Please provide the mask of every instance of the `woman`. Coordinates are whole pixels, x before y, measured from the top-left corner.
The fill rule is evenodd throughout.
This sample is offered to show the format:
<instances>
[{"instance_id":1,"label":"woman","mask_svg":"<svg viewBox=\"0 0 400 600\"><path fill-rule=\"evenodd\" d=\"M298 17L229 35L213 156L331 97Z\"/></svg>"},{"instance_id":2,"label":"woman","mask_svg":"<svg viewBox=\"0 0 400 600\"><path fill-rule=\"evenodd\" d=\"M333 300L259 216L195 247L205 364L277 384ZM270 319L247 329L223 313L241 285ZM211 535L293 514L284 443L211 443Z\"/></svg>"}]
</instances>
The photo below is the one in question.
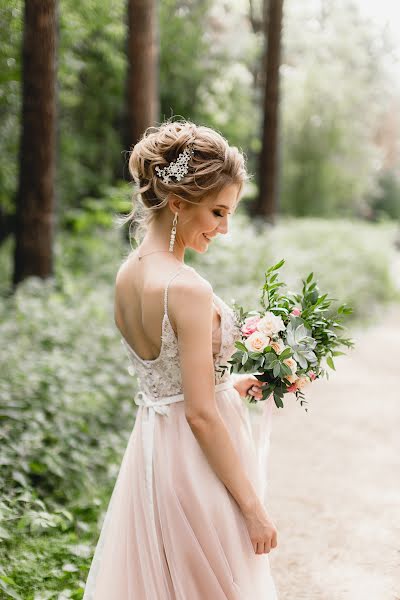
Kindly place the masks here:
<instances>
[{"instance_id":1,"label":"woman","mask_svg":"<svg viewBox=\"0 0 400 600\"><path fill-rule=\"evenodd\" d=\"M167 122L156 128L149 128L130 154L129 169L138 186L144 211L145 235L140 244L120 267L115 284L115 320L141 388L134 401L140 406L103 524L85 589L85 600L276 600L276 594L269 568L268 554L277 544L277 531L264 505L266 439L268 432L264 422L256 432L242 398L248 393L261 399L260 383L254 376L232 375L224 367L235 349L234 344L240 333L232 310L213 290L209 282L184 263L185 248L205 253L214 237L227 232L229 216L235 211L246 177L243 155L214 130L185 121ZM127 219L136 220L134 209Z\"/></svg>"}]
</instances>

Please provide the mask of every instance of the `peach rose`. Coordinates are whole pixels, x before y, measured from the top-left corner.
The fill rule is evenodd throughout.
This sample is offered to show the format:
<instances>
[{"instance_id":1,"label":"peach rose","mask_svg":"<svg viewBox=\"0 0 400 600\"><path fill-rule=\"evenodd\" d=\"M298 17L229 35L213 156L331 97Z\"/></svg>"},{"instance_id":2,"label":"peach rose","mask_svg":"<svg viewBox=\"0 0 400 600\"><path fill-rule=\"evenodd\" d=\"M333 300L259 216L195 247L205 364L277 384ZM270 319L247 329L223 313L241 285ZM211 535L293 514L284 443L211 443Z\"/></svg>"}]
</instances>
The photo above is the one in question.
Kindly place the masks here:
<instances>
[{"instance_id":1,"label":"peach rose","mask_svg":"<svg viewBox=\"0 0 400 600\"><path fill-rule=\"evenodd\" d=\"M275 352L278 355L282 353L285 347L283 340L280 339L276 341L271 341L270 344L272 348Z\"/></svg>"},{"instance_id":2,"label":"peach rose","mask_svg":"<svg viewBox=\"0 0 400 600\"><path fill-rule=\"evenodd\" d=\"M297 307L295 307L290 314L294 315L295 316L300 316L302 311Z\"/></svg>"},{"instance_id":3,"label":"peach rose","mask_svg":"<svg viewBox=\"0 0 400 600\"><path fill-rule=\"evenodd\" d=\"M316 379L316 375L314 371L310 370L307 374L311 381L314 381Z\"/></svg>"},{"instance_id":4,"label":"peach rose","mask_svg":"<svg viewBox=\"0 0 400 600\"><path fill-rule=\"evenodd\" d=\"M293 375L296 374L297 369L298 365L296 361L295 361L291 356L283 361L291 370Z\"/></svg>"},{"instance_id":5,"label":"peach rose","mask_svg":"<svg viewBox=\"0 0 400 600\"><path fill-rule=\"evenodd\" d=\"M289 381L291 383L295 385L295 384L299 378L296 374L291 374L293 375L285 376L285 379Z\"/></svg>"},{"instance_id":6,"label":"peach rose","mask_svg":"<svg viewBox=\"0 0 400 600\"><path fill-rule=\"evenodd\" d=\"M241 328L241 332L242 332L244 336L249 336L257 330L257 324L261 318L258 314L253 316L247 317L244 321L244 323Z\"/></svg>"},{"instance_id":7,"label":"peach rose","mask_svg":"<svg viewBox=\"0 0 400 600\"><path fill-rule=\"evenodd\" d=\"M301 389L310 382L310 380L307 376L303 375L297 379L296 384L297 389Z\"/></svg>"},{"instance_id":8,"label":"peach rose","mask_svg":"<svg viewBox=\"0 0 400 600\"><path fill-rule=\"evenodd\" d=\"M254 352L261 352L268 346L270 342L270 338L263 333L258 331L253 332L244 342L245 345L248 350Z\"/></svg>"}]
</instances>

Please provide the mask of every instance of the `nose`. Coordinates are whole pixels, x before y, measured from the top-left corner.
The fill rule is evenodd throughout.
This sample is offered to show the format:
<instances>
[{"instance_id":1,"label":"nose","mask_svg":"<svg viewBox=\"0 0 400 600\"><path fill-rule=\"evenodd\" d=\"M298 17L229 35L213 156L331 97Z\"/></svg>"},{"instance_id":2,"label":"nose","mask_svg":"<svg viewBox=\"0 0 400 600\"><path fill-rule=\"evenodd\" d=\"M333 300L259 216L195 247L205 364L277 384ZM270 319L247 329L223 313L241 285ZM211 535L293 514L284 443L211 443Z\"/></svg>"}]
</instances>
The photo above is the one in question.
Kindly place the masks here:
<instances>
[{"instance_id":1,"label":"nose","mask_svg":"<svg viewBox=\"0 0 400 600\"><path fill-rule=\"evenodd\" d=\"M223 219L221 219L221 220L218 227L218 231L223 234L226 234L228 231L228 215L225 215Z\"/></svg>"}]
</instances>

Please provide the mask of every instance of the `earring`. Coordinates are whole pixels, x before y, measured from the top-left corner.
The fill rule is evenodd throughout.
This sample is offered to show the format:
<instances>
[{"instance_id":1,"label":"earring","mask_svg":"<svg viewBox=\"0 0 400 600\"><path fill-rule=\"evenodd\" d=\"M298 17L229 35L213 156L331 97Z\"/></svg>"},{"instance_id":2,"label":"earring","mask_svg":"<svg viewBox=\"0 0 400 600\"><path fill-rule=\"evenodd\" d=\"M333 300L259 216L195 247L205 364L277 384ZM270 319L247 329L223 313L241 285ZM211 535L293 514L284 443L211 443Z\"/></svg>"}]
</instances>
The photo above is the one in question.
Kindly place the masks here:
<instances>
[{"instance_id":1,"label":"earring","mask_svg":"<svg viewBox=\"0 0 400 600\"><path fill-rule=\"evenodd\" d=\"M175 215L173 221L173 226L172 226L170 239L169 252L173 252L174 245L176 233L176 226L178 218L178 213L175 213Z\"/></svg>"}]
</instances>

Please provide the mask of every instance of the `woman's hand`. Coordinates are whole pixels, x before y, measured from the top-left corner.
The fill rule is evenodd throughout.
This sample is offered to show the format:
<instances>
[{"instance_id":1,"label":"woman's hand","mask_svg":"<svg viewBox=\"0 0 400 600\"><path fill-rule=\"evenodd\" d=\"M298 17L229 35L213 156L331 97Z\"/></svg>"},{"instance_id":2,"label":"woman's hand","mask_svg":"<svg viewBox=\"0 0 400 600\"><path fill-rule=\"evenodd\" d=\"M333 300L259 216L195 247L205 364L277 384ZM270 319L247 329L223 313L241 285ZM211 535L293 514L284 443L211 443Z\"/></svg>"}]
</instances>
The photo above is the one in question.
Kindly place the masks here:
<instances>
[{"instance_id":1,"label":"woman's hand","mask_svg":"<svg viewBox=\"0 0 400 600\"><path fill-rule=\"evenodd\" d=\"M260 400L262 397L262 389L265 385L265 383L260 381L255 377L251 375L241 375L236 374L235 377L234 387L238 392L242 398L244 398L249 395L254 397L255 399Z\"/></svg>"}]
</instances>

